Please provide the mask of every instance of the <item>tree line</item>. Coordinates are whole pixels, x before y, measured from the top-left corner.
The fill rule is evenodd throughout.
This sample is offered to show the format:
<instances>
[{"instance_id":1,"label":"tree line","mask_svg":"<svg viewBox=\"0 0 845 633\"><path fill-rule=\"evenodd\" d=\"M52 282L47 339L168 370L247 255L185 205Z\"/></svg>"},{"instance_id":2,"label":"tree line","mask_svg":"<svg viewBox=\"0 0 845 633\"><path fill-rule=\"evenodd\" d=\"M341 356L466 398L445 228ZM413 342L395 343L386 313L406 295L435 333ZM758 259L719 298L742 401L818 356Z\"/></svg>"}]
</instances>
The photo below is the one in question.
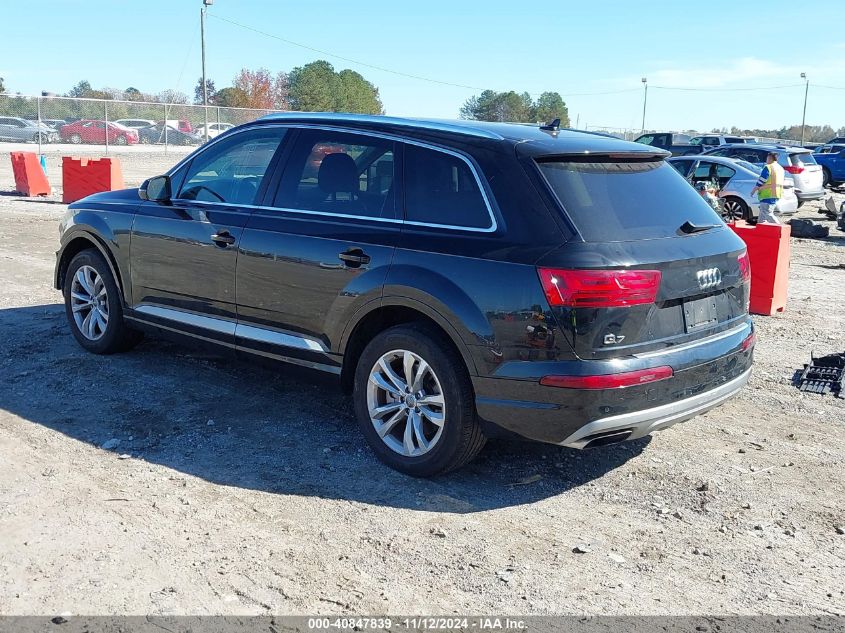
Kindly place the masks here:
<instances>
[{"instance_id":1,"label":"tree line","mask_svg":"<svg viewBox=\"0 0 845 633\"><path fill-rule=\"evenodd\" d=\"M213 79L207 79L204 92L201 78L196 81L192 104L201 105L205 102L212 106L271 110L324 111L338 111L381 115L384 111L377 87L357 72L349 69L338 71L326 60L318 60L287 72L272 72L265 68L252 69L244 68L232 79L231 84L218 90ZM73 97L140 102L158 102L177 105L188 105L191 99L186 93L174 90L166 90L156 93L145 93L132 86L123 90L110 88L93 89L88 81L80 81L65 96Z\"/></svg>"},{"instance_id":2,"label":"tree line","mask_svg":"<svg viewBox=\"0 0 845 633\"><path fill-rule=\"evenodd\" d=\"M570 122L567 106L559 93L555 92L543 92L535 101L527 91L519 94L514 91L498 92L491 90L486 90L476 96L470 97L462 106L459 113L461 118L470 120L529 123L550 122L559 118L561 127L570 127Z\"/></svg>"},{"instance_id":3,"label":"tree line","mask_svg":"<svg viewBox=\"0 0 845 633\"><path fill-rule=\"evenodd\" d=\"M744 129L737 127L713 129L714 133L771 138L793 140L802 139L802 126L798 124L774 129ZM835 137L845 136L845 126L835 129L829 125L806 125L804 131L804 141L808 143L823 143Z\"/></svg>"}]
</instances>

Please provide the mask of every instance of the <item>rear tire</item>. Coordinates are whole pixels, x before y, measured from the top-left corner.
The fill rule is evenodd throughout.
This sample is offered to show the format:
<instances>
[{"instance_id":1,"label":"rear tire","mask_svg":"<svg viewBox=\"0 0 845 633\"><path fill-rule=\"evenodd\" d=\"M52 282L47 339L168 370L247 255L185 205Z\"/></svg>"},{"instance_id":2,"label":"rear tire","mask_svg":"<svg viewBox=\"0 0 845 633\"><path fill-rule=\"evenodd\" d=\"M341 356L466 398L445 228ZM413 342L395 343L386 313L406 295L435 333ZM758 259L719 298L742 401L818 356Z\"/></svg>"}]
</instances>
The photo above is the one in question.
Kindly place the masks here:
<instances>
[{"instance_id":1,"label":"rear tire","mask_svg":"<svg viewBox=\"0 0 845 633\"><path fill-rule=\"evenodd\" d=\"M403 473L418 477L429 477L459 468L475 458L486 442L476 415L472 385L463 360L437 330L423 323L413 323L393 327L377 335L366 347L359 358L354 377L353 398L355 413L360 429L378 458L387 465Z\"/></svg>"},{"instance_id":2,"label":"rear tire","mask_svg":"<svg viewBox=\"0 0 845 633\"><path fill-rule=\"evenodd\" d=\"M831 174L827 167L823 167L823 188L829 188L833 186Z\"/></svg>"},{"instance_id":3,"label":"rear tire","mask_svg":"<svg viewBox=\"0 0 845 633\"><path fill-rule=\"evenodd\" d=\"M72 144L80 144L82 143L82 139L80 135L78 134L72 134L69 139Z\"/></svg>"},{"instance_id":4,"label":"rear tire","mask_svg":"<svg viewBox=\"0 0 845 633\"><path fill-rule=\"evenodd\" d=\"M724 215L726 220L735 220L739 219L747 221L751 219L751 214L748 205L740 198L732 196L724 198Z\"/></svg>"},{"instance_id":5,"label":"rear tire","mask_svg":"<svg viewBox=\"0 0 845 633\"><path fill-rule=\"evenodd\" d=\"M66 314L71 330L78 343L87 351L97 354L110 354L131 349L143 338L141 333L128 327L123 320L122 296L108 264L102 254L93 248L79 252L70 262L65 276L63 289Z\"/></svg>"}]
</instances>

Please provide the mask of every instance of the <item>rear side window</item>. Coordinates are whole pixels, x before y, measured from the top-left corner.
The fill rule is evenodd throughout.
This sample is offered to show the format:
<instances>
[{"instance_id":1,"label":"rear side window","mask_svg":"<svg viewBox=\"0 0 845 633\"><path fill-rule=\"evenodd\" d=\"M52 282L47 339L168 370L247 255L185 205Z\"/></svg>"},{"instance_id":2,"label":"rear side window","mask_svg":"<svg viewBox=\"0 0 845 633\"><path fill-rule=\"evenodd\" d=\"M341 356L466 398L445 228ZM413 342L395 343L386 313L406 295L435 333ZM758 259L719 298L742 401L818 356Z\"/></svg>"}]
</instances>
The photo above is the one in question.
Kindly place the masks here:
<instances>
[{"instance_id":1,"label":"rear side window","mask_svg":"<svg viewBox=\"0 0 845 633\"><path fill-rule=\"evenodd\" d=\"M539 167L563 208L583 238L589 242L606 242L673 237L679 235L679 228L687 221L697 225L712 225L721 223L721 219L672 166L662 161L609 161L605 162L555 161L538 162Z\"/></svg>"},{"instance_id":2,"label":"rear side window","mask_svg":"<svg viewBox=\"0 0 845 633\"><path fill-rule=\"evenodd\" d=\"M394 142L389 140L343 132L308 130L300 132L287 163L274 203L279 208L316 212L326 214L372 218L395 219L394 162Z\"/></svg>"},{"instance_id":3,"label":"rear side window","mask_svg":"<svg viewBox=\"0 0 845 633\"><path fill-rule=\"evenodd\" d=\"M455 155L440 151L408 144L404 151L405 221L411 222L477 229L490 229L493 225L487 204L474 174L465 160Z\"/></svg>"},{"instance_id":4,"label":"rear side window","mask_svg":"<svg viewBox=\"0 0 845 633\"><path fill-rule=\"evenodd\" d=\"M796 153L790 155L790 159L791 165L798 167L808 165L813 165L817 164L814 157L813 157L812 153Z\"/></svg>"}]
</instances>

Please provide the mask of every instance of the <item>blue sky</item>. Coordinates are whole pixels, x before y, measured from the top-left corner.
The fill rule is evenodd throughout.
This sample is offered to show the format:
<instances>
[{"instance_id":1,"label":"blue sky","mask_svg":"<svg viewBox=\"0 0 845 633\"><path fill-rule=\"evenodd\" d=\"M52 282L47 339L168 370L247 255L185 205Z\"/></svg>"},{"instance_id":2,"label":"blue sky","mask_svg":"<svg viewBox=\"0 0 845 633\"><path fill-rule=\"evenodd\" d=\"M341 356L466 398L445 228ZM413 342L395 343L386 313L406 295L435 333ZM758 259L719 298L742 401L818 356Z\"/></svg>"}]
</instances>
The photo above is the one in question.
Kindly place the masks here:
<instances>
[{"instance_id":1,"label":"blue sky","mask_svg":"<svg viewBox=\"0 0 845 633\"><path fill-rule=\"evenodd\" d=\"M716 126L773 127L800 123L804 94L801 71L811 79L806 123L845 126L845 88L845 71L845 32L832 26L845 23L845 3L841 0L742 2L729 1L609 0L522 5L514 2L472 2L429 0L424 2L360 1L215 0L207 24L207 71L219 88L226 86L241 67L287 70L323 57L336 67L358 70L379 88L387 114L455 118L463 101L483 89L562 93L574 124L640 128L643 102L641 76L649 79L646 127L705 130ZM9 91L36 94L45 89L63 94L83 78L97 88L134 86L147 93L172 88L191 94L200 72L199 0L40 0L36 3L5 0L2 12L4 24L38 24L37 29L4 29L0 44L0 72ZM468 87L449 86L386 72L293 45L228 23L223 18L308 46L371 65Z\"/></svg>"}]
</instances>

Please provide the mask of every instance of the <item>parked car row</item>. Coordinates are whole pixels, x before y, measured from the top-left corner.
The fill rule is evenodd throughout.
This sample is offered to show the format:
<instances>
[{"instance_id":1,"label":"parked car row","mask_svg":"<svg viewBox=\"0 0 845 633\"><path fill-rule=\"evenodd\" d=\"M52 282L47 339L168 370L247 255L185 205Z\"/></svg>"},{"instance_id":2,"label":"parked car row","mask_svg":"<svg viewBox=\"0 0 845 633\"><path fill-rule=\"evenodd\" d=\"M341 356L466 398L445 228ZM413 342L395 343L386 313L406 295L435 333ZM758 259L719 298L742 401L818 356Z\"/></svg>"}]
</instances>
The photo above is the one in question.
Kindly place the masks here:
<instances>
[{"instance_id":1,"label":"parked car row","mask_svg":"<svg viewBox=\"0 0 845 633\"><path fill-rule=\"evenodd\" d=\"M207 139L215 138L226 131L235 127L232 123L216 122L195 127L187 120L170 119L157 121L144 119L119 119L112 121L89 119L44 119L36 121L18 117L0 117L0 141L53 143L59 142L104 144L107 139L110 144L127 145L138 143L165 143L177 145L199 145Z\"/></svg>"},{"instance_id":2,"label":"parked car row","mask_svg":"<svg viewBox=\"0 0 845 633\"><path fill-rule=\"evenodd\" d=\"M745 143L749 140L743 137L712 134L696 136L691 138L687 135L676 133L648 133L638 137L635 142L653 146L671 152L675 156L699 154L718 146L730 143Z\"/></svg>"}]
</instances>

